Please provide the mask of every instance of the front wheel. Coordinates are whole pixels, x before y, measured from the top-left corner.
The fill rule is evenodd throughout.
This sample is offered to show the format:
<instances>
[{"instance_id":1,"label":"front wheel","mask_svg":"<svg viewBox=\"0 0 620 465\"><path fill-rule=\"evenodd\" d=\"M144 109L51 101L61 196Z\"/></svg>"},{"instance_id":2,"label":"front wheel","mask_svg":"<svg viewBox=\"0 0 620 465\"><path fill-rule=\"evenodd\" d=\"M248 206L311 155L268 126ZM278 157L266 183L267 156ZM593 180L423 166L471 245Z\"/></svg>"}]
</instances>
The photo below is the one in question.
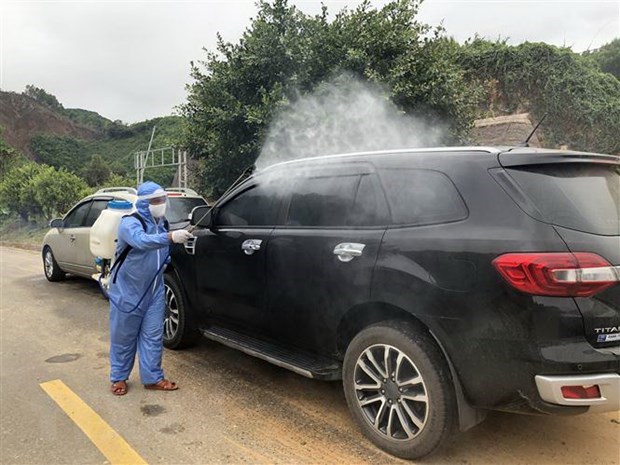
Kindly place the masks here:
<instances>
[{"instance_id":1,"label":"front wheel","mask_svg":"<svg viewBox=\"0 0 620 465\"><path fill-rule=\"evenodd\" d=\"M48 281L53 282L60 281L65 278L65 272L59 267L57 263L50 247L46 246L43 251L43 256L44 272L46 277Z\"/></svg>"},{"instance_id":2,"label":"front wheel","mask_svg":"<svg viewBox=\"0 0 620 465\"><path fill-rule=\"evenodd\" d=\"M346 400L354 418L366 436L380 448L398 457L409 459L420 458L433 452L453 434L457 418L457 409L453 385L449 371L443 356L429 336L405 322L389 321L368 327L355 336L346 352L343 370L343 383Z\"/></svg>"},{"instance_id":3,"label":"front wheel","mask_svg":"<svg viewBox=\"0 0 620 465\"><path fill-rule=\"evenodd\" d=\"M164 275L165 301L164 333L163 340L165 347L171 349L181 349L190 346L197 340L199 333L195 327L189 306L187 304L180 285L173 274L169 273Z\"/></svg>"}]
</instances>

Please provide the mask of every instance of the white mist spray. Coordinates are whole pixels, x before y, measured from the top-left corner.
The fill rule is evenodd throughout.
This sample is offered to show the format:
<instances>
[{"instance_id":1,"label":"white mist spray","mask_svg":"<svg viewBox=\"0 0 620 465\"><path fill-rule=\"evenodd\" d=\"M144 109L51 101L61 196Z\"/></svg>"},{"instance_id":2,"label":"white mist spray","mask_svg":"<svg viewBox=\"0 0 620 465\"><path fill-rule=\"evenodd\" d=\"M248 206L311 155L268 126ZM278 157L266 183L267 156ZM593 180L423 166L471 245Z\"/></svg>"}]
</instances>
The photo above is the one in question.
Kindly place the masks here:
<instances>
[{"instance_id":1,"label":"white mist spray","mask_svg":"<svg viewBox=\"0 0 620 465\"><path fill-rule=\"evenodd\" d=\"M310 157L352 152L438 146L445 129L440 126L432 126L419 119L408 116L394 105L385 91L378 86L367 83L348 75L343 75L319 85L312 94L302 96L277 115L270 127L260 155L256 162L256 166L259 170L278 162Z\"/></svg>"}]
</instances>

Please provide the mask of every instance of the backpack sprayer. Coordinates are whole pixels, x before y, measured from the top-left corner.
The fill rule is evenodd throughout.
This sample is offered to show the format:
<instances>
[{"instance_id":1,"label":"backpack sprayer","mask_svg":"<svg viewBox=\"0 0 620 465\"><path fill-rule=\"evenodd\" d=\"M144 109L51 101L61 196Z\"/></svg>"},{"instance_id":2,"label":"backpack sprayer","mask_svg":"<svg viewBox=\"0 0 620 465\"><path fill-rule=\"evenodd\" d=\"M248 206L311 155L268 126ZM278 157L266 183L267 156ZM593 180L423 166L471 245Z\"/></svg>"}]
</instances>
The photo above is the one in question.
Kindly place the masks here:
<instances>
[{"instance_id":1,"label":"backpack sprayer","mask_svg":"<svg viewBox=\"0 0 620 465\"><path fill-rule=\"evenodd\" d=\"M97 266L101 268L101 272L92 276L98 281L103 294L109 299L108 291L111 279L115 282L120 268L133 247L129 245L118 254L115 254L117 240L118 228L122 219L127 216L135 216L139 221L146 232L146 224L137 212L132 213L133 207L130 201L109 201L108 208L101 213L91 230L90 245L91 251L96 257ZM241 174L196 223L199 223L210 214L216 204L238 185L246 175L254 170L254 165L249 165ZM129 311L118 309L130 314L138 308L169 259L171 253L168 253L146 288L138 303ZM196 228L197 224L188 227L190 233Z\"/></svg>"}]
</instances>

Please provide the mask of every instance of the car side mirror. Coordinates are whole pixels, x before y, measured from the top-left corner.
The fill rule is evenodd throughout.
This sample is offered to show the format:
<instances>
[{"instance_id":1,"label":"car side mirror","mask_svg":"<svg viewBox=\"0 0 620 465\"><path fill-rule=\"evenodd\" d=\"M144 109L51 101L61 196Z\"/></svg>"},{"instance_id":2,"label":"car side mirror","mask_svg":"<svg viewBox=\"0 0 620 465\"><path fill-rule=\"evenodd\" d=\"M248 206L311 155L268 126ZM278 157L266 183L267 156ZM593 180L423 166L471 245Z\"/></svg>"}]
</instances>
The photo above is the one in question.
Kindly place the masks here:
<instances>
[{"instance_id":1,"label":"car side mirror","mask_svg":"<svg viewBox=\"0 0 620 465\"><path fill-rule=\"evenodd\" d=\"M198 206L193 209L191 213L190 220L190 224L194 226L198 226L211 229L213 226L213 211L211 207L206 205Z\"/></svg>"},{"instance_id":2,"label":"car side mirror","mask_svg":"<svg viewBox=\"0 0 620 465\"><path fill-rule=\"evenodd\" d=\"M50 228L54 228L63 229L64 225L63 220L62 218L56 218L52 220L51 220L49 224Z\"/></svg>"}]
</instances>

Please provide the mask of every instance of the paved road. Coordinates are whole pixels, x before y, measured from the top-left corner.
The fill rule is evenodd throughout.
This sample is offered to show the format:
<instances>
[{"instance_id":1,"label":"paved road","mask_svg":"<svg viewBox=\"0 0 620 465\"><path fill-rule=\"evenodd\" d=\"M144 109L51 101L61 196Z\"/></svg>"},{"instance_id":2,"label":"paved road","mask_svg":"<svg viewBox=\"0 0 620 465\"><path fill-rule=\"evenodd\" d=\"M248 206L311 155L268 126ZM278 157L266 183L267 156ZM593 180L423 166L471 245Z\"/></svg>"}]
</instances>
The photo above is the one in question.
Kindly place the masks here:
<instances>
[{"instance_id":1,"label":"paved road","mask_svg":"<svg viewBox=\"0 0 620 465\"><path fill-rule=\"evenodd\" d=\"M203 341L197 347L181 352L165 351L164 362L167 376L179 382L182 389L169 393L144 391L135 372L130 381L130 391L126 397L113 397L108 390L107 304L99 294L96 283L78 279L69 279L60 283L48 283L44 278L39 253L0 246L0 379L1 391L0 464L86 464L107 463L105 457L41 388L39 383L60 379L94 410L150 464L257 463L373 463L404 463L376 449L363 438L351 421L339 383L325 383L307 379L214 343ZM423 463L531 464L535 463L620 464L620 419L618 413L573 417L537 417L492 413L483 424L459 436L441 452L428 459Z\"/></svg>"}]
</instances>

